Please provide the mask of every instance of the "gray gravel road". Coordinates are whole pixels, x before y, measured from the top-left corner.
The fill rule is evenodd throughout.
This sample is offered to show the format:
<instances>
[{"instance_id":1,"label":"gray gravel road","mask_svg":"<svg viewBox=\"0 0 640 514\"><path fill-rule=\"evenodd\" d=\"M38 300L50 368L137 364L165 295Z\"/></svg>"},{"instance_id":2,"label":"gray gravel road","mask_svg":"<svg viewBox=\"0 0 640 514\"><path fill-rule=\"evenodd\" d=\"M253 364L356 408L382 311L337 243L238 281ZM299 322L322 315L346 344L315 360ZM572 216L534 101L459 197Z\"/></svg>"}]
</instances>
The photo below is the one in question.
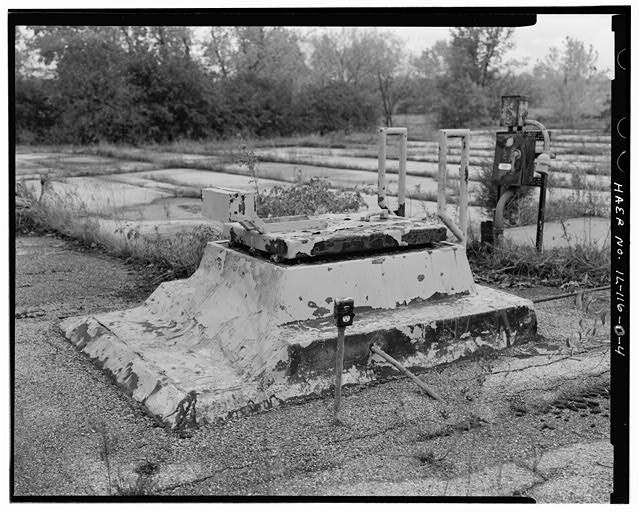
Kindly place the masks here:
<instances>
[{"instance_id":1,"label":"gray gravel road","mask_svg":"<svg viewBox=\"0 0 640 514\"><path fill-rule=\"evenodd\" d=\"M185 495L522 495L543 502L608 502L612 477L612 449L609 443L608 343L596 338L569 348L561 342L580 318L568 299L538 305L540 331L547 340L511 349L498 356L486 355L430 370L420 375L446 400L439 405L420 393L410 381L401 379L366 387L346 388L340 425L331 424L331 397L288 406L267 413L199 429L182 438L158 426L65 339L57 327L61 318L86 312L108 311L132 306L146 298L151 285L142 273L121 261L52 237L16 238L16 332L15 347L14 492L15 496L136 494Z\"/></svg>"}]
</instances>

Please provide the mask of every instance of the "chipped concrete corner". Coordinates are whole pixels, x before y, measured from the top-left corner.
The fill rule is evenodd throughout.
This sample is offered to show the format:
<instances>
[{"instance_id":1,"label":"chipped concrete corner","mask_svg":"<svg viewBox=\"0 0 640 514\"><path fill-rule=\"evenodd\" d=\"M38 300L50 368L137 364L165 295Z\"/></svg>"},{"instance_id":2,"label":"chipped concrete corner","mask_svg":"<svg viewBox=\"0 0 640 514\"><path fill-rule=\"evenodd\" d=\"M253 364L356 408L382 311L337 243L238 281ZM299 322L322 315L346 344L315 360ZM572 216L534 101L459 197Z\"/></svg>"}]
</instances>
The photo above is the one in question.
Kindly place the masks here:
<instances>
[{"instance_id":1,"label":"chipped concrete corner","mask_svg":"<svg viewBox=\"0 0 640 514\"><path fill-rule=\"evenodd\" d=\"M331 311L334 297L353 296L357 309L356 323L347 331L343 384L367 383L387 375L393 371L368 350L375 344L410 368L426 368L464 357L483 347L499 348L525 341L536 333L536 320L532 302L475 284L463 247L445 242L435 247L381 255L354 257L347 260L285 265L229 247L225 242L209 242L198 270L188 279L162 283L143 305L132 309L67 320L61 325L67 338L102 368L106 370L127 394L143 404L152 415L173 428L192 422L205 423L269 409L293 398L317 396L331 389L336 331Z\"/></svg>"}]
</instances>

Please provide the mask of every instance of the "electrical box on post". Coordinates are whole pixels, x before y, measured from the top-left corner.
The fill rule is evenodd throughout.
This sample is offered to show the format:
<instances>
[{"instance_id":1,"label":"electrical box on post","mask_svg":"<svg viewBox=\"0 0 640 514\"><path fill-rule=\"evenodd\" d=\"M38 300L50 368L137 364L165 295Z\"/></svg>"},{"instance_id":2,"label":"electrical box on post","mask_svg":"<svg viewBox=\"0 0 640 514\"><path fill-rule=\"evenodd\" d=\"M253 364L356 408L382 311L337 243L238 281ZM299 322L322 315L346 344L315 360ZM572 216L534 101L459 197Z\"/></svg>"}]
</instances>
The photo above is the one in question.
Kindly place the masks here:
<instances>
[{"instance_id":1,"label":"electrical box on post","mask_svg":"<svg viewBox=\"0 0 640 514\"><path fill-rule=\"evenodd\" d=\"M524 132L498 132L496 135L496 146L493 170L492 174L494 182L501 186L512 186L523 185L528 182L533 178L533 174L535 153L535 140L533 134L529 134Z\"/></svg>"},{"instance_id":2,"label":"electrical box on post","mask_svg":"<svg viewBox=\"0 0 640 514\"><path fill-rule=\"evenodd\" d=\"M537 185L534 174L536 157L543 151L543 135L541 131L498 131L496 135L496 144L492 176L493 182L502 187L510 186Z\"/></svg>"}]
</instances>

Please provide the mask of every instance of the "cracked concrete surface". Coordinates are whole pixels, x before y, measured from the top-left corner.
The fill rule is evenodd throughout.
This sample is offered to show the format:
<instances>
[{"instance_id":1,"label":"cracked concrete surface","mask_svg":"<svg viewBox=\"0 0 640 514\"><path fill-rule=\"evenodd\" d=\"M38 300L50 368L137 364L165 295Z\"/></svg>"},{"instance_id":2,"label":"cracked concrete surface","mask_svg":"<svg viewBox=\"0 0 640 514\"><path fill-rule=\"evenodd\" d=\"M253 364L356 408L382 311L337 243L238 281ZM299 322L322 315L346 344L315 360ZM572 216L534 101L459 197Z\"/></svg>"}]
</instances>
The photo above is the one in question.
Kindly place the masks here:
<instances>
[{"instance_id":1,"label":"cracked concrete surface","mask_svg":"<svg viewBox=\"0 0 640 514\"><path fill-rule=\"evenodd\" d=\"M123 262L54 238L16 238L16 287L14 495L25 497L32 495L93 495L143 493L162 495L518 495L544 502L608 502L612 478L612 448L609 441L609 368L607 326L596 337L569 348L562 345L566 334L581 318L568 299L538 305L537 310L543 340L428 370L419 377L444 397L444 403L434 403L406 379L395 379L373 386L348 387L344 391L340 425L331 422L332 397L325 397L221 424L207 425L181 436L159 427L104 375L66 341L57 327L60 318L84 312L100 312L134 306L148 296L147 278ZM530 297L554 293L550 290L509 290Z\"/></svg>"}]
</instances>

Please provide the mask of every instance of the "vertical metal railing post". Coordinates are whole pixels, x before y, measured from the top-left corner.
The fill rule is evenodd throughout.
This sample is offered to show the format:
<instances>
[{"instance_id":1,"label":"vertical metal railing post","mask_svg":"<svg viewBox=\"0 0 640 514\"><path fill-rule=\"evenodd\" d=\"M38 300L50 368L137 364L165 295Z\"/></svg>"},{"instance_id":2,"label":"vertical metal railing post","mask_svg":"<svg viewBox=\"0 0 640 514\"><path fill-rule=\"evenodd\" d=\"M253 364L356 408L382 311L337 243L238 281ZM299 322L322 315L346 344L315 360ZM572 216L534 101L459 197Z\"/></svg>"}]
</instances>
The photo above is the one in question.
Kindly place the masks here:
<instances>
[{"instance_id":1,"label":"vertical metal railing post","mask_svg":"<svg viewBox=\"0 0 640 514\"><path fill-rule=\"evenodd\" d=\"M468 233L467 229L468 225L468 191L469 169L470 139L470 134L468 131L462 138L460 173L460 177L458 209L458 225L464 237L463 245L466 245L466 242Z\"/></svg>"},{"instance_id":2,"label":"vertical metal railing post","mask_svg":"<svg viewBox=\"0 0 640 514\"><path fill-rule=\"evenodd\" d=\"M438 168L437 201L437 208L439 216L442 218L443 212L446 216L446 207L447 199L446 195L447 181L447 165L448 143L447 133L443 130L440 130L439 134L438 157L439 155Z\"/></svg>"},{"instance_id":3,"label":"vertical metal railing post","mask_svg":"<svg viewBox=\"0 0 640 514\"><path fill-rule=\"evenodd\" d=\"M399 216L405 216L406 190L407 154L407 142L408 136L407 129L403 127L380 127L378 135L378 204L381 209L385 210L389 210L386 198L387 194L386 171L386 153L387 135L396 135L400 137L399 143L398 198L398 209L395 213Z\"/></svg>"},{"instance_id":4,"label":"vertical metal railing post","mask_svg":"<svg viewBox=\"0 0 640 514\"><path fill-rule=\"evenodd\" d=\"M398 206L397 215L403 217L405 216L406 191L407 156L407 143L408 135L406 129L400 134L399 151L399 167L398 190Z\"/></svg>"},{"instance_id":5,"label":"vertical metal railing post","mask_svg":"<svg viewBox=\"0 0 640 514\"><path fill-rule=\"evenodd\" d=\"M468 171L470 140L470 131L467 129L455 129L453 130L440 130L439 137L438 189L438 215L443 222L460 242L466 246L468 219ZM447 190L447 168L448 138L462 138L462 144L460 174L459 196L458 201L458 223L456 224L449 216L446 209L447 205L446 188Z\"/></svg>"},{"instance_id":6,"label":"vertical metal railing post","mask_svg":"<svg viewBox=\"0 0 640 514\"><path fill-rule=\"evenodd\" d=\"M386 194L387 190L386 177L386 128L380 126L378 137L378 204L381 209L388 209L386 202Z\"/></svg>"}]
</instances>

